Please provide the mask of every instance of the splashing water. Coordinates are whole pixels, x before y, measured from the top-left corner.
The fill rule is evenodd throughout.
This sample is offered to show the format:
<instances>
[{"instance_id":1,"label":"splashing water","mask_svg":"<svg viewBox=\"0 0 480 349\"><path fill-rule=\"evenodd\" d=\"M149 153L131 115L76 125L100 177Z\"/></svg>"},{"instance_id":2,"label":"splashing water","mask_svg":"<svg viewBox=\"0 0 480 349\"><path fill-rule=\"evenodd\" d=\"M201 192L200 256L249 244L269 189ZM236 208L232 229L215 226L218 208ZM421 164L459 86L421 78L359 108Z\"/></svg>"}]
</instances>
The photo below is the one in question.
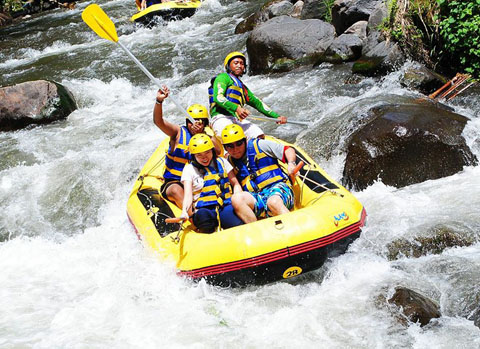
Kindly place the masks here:
<instances>
[{"instance_id":1,"label":"splashing water","mask_svg":"<svg viewBox=\"0 0 480 349\"><path fill-rule=\"evenodd\" d=\"M443 348L480 347L480 329L466 318L480 292L480 245L445 250L442 254L388 261L386 245L397 238L411 239L440 224L458 227L480 238L480 167L469 167L456 175L397 189L377 183L355 194L368 210L368 226L346 254L328 262L322 269L292 281L234 290L213 287L202 282L195 284L176 276L173 264L161 263L140 245L126 216L126 202L136 175L164 136L152 123L152 112L156 89L119 48L91 32L79 16L88 3L80 3L74 11L57 10L0 31L0 70L3 85L44 78L59 81L73 92L80 108L66 119L49 125L0 134L0 285L0 348L36 347L41 348L63 347L278 347L379 348L388 347ZM351 130L343 121L362 115L362 108L416 94L399 85L400 71L379 80L366 77L354 86L344 84L350 67L325 64L312 70L272 76L247 76L244 80L252 90L276 111L296 119L314 122L308 131L294 125L260 124L266 133L300 143L337 181L341 178L345 156L341 150ZM170 86L182 104L206 103L209 80L222 69L223 57L232 50L244 50L247 34L233 35L235 26L263 3L207 1L193 17L147 29L134 29L128 19L135 9L132 1L101 1L101 6L115 22L121 40L161 82ZM414 323L405 328L396 321L389 308L377 300L379 296L390 297L399 285L418 290L440 304L443 316L422 329ZM475 93L458 97L451 106L471 119L463 134L476 156L480 157L480 100ZM164 115L174 122L183 123L183 115L167 99Z\"/></svg>"}]
</instances>

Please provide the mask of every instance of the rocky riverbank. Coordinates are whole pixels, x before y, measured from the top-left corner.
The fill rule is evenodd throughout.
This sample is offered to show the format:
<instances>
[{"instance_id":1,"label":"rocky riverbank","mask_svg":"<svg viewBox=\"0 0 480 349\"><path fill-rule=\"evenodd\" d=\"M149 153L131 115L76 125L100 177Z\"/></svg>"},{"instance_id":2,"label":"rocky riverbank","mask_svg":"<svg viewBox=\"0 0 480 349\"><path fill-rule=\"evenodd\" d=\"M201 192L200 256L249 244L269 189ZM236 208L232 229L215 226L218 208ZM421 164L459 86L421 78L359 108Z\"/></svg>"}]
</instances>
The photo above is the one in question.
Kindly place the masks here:
<instances>
[{"instance_id":1,"label":"rocky riverbank","mask_svg":"<svg viewBox=\"0 0 480 349\"><path fill-rule=\"evenodd\" d=\"M419 1L416 5L410 0L337 0L331 2L320 0L273 0L268 2L258 11L250 15L236 27L235 33L250 32L247 41L247 48L251 61L251 73L256 74L290 71L301 66L319 65L323 62L338 63L353 62L352 72L370 76L383 74L396 69L407 60L417 61L427 67L450 76L463 71L475 76L480 76L480 44L475 41L470 43L469 36L474 35L476 26L480 20L480 4L457 5L449 4L442 0L432 1ZM458 28L448 24L458 21L465 25ZM468 46L462 45L463 41L469 42Z\"/></svg>"},{"instance_id":2,"label":"rocky riverbank","mask_svg":"<svg viewBox=\"0 0 480 349\"><path fill-rule=\"evenodd\" d=\"M58 8L72 9L75 8L75 0L29 0L25 1L17 0L0 0L0 27L3 26L17 23L29 18L33 15L42 12Z\"/></svg>"}]
</instances>

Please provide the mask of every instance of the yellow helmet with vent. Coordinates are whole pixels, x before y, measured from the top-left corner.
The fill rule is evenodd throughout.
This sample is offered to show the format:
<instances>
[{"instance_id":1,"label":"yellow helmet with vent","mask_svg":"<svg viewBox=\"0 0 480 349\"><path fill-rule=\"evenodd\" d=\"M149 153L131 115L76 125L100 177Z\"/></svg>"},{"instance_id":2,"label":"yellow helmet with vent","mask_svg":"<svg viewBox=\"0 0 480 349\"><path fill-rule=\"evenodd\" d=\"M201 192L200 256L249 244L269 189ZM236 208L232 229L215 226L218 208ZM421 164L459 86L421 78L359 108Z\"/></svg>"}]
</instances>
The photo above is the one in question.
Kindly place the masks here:
<instances>
[{"instance_id":1,"label":"yellow helmet with vent","mask_svg":"<svg viewBox=\"0 0 480 349\"><path fill-rule=\"evenodd\" d=\"M222 131L221 137L222 141L223 144L227 144L235 142L243 139L246 138L243 130L241 126L236 124L230 124L225 127Z\"/></svg>"},{"instance_id":2,"label":"yellow helmet with vent","mask_svg":"<svg viewBox=\"0 0 480 349\"><path fill-rule=\"evenodd\" d=\"M210 137L205 134L196 134L190 139L189 146L189 150L190 154L197 154L213 149L214 147L213 143Z\"/></svg>"},{"instance_id":3,"label":"yellow helmet with vent","mask_svg":"<svg viewBox=\"0 0 480 349\"><path fill-rule=\"evenodd\" d=\"M209 115L206 107L200 104L191 104L187 109L188 114L194 118L195 119L208 119L209 117Z\"/></svg>"},{"instance_id":4,"label":"yellow helmet with vent","mask_svg":"<svg viewBox=\"0 0 480 349\"><path fill-rule=\"evenodd\" d=\"M234 52L229 53L226 57L224 61L224 67L226 71L229 71L229 67L230 61L234 59L235 58L242 58L244 61L245 69L246 67L246 62L247 64L246 58L244 54L238 51L234 51Z\"/></svg>"}]
</instances>

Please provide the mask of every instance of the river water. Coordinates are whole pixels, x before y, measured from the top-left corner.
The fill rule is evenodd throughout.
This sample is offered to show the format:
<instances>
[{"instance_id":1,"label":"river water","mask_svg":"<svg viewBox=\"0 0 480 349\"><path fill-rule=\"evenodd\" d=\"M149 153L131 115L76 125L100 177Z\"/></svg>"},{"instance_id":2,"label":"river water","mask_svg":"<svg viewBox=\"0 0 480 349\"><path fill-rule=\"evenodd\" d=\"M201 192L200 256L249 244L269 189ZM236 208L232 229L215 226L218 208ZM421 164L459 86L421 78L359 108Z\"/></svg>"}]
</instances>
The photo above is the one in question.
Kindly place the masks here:
<instances>
[{"instance_id":1,"label":"river water","mask_svg":"<svg viewBox=\"0 0 480 349\"><path fill-rule=\"evenodd\" d=\"M306 347L313 348L480 348L480 329L465 318L478 307L480 296L480 245L445 250L442 254L388 261L387 245L395 239L425 236L437 226L446 226L478 240L480 236L480 167L468 167L456 175L397 189L377 183L356 194L368 212L368 225L347 253L329 262L320 270L293 281L240 289L220 289L201 282L196 284L177 276L172 265L159 263L138 241L126 215L126 201L136 175L164 136L151 122L156 88L116 45L98 37L81 21L81 12L89 3L79 3L76 10L50 12L0 31L0 83L6 85L43 78L59 81L71 90L80 106L67 120L40 127L0 134L0 348L145 348L171 347L222 348ZM322 65L316 69L271 76L248 76L244 79L251 89L278 112L299 120L315 121L308 131L298 126L260 123L267 133L301 144L336 179L340 181L345 158L344 140L352 130L343 122L362 114L364 108L416 94L400 86L398 72L381 79L364 78L358 84L344 84L349 75L349 66ZM223 57L232 50L245 50L246 35L232 35L235 25L263 3L208 0L192 18L149 29L134 30L128 20L134 9L133 0L100 1L102 7L115 22L121 41L164 83L170 87L182 105L207 102L208 80L222 69ZM392 296L395 286L407 286L438 302L443 316L422 329L417 324L401 325L379 299ZM471 120L463 133L474 153L480 158L480 97L474 89L449 104ZM167 99L164 112L171 121L182 122L182 114Z\"/></svg>"}]
</instances>

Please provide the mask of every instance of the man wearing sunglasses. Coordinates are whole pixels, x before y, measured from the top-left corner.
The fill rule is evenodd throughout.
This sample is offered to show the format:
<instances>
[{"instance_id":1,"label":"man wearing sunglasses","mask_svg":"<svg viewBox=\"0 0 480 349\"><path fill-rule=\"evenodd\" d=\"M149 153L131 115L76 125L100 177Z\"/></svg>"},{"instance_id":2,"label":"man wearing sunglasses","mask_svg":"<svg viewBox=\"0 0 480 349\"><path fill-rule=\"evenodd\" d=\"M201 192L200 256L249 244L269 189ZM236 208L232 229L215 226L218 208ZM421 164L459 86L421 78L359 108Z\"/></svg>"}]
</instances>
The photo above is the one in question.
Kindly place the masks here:
<instances>
[{"instance_id":1,"label":"man wearing sunglasses","mask_svg":"<svg viewBox=\"0 0 480 349\"><path fill-rule=\"evenodd\" d=\"M246 223L253 222L260 218L288 213L294 206L294 194L288 177L280 167L278 161L288 162L288 175L293 174L296 164L296 154L294 149L275 142L261 139L247 139L241 126L232 124L225 127L222 132L222 142L225 149L228 153L228 158L234 168L235 173L244 191L234 194L232 198L232 204L238 217Z\"/></svg>"},{"instance_id":2,"label":"man wearing sunglasses","mask_svg":"<svg viewBox=\"0 0 480 349\"><path fill-rule=\"evenodd\" d=\"M198 104L194 104L188 107L187 111L191 117L196 121L192 123L186 117L186 125L184 126L173 124L163 119L163 110L162 106L164 101L168 96L170 91L167 86L163 86L157 93L154 109L154 123L163 132L170 137L169 148L165 158L165 170L163 174L164 182L160 190L161 195L165 198L173 202L181 209L184 196L184 190L181 181L182 172L186 164L192 159L188 149L188 145L190 140L193 135L201 133L207 133L207 135L214 138L212 130L206 127L209 125L209 117L208 112L205 106ZM216 140L212 140L217 154L221 154L221 149Z\"/></svg>"},{"instance_id":3,"label":"man wearing sunglasses","mask_svg":"<svg viewBox=\"0 0 480 349\"><path fill-rule=\"evenodd\" d=\"M254 95L240 79L246 72L246 56L240 52L231 52L225 57L224 64L225 72L218 75L211 80L211 84L208 90L209 94L210 111L212 127L218 137L220 137L222 130L228 125L233 123L241 126L248 139L255 138L264 138L264 132L256 125L245 119L250 115L250 111L244 107L248 105L254 108L261 113L269 117L277 119L277 123L282 124L287 123L287 118L276 113L262 101Z\"/></svg>"}]
</instances>

